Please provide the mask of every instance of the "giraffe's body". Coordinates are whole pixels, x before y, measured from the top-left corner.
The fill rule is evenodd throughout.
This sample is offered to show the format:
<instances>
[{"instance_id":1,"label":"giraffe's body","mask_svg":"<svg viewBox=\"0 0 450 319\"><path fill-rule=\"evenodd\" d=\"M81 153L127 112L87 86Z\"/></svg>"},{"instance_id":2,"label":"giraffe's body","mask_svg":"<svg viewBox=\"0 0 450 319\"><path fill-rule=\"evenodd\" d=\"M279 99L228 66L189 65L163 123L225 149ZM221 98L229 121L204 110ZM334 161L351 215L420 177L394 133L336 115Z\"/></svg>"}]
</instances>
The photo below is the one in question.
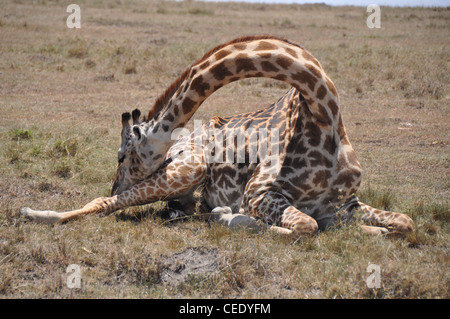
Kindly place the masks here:
<instances>
[{"instance_id":1,"label":"giraffe's body","mask_svg":"<svg viewBox=\"0 0 450 319\"><path fill-rule=\"evenodd\" d=\"M280 210L268 208L267 213L258 209L261 200L279 201L293 206L316 220L322 229L334 221L336 208L347 202L355 193L360 183L361 168L351 147L340 147L340 138L336 131L334 135L321 134L319 127L312 122L305 108L300 108L301 96L296 89L292 89L276 103L260 111L226 118L213 118L206 126L205 132L201 135L203 142L201 149L210 152L206 145L212 143L207 134L214 128L214 136L237 136L240 128L245 127L246 131L255 134L260 131L267 132L267 138L258 136L253 140L263 145L272 146L269 140L272 132L277 129L279 139L279 162L264 161L263 155L254 163L248 164L250 157L248 143L245 152L246 164L237 162L237 145L228 142L222 153L217 157L221 162L204 160L209 153L202 155L206 171L203 182L204 186L203 197L209 207L230 207L232 212L250 215L275 223L280 223ZM182 139L171 147L169 154L177 153L177 150L186 148L192 144L195 137L195 132L187 139ZM226 151L230 152L230 148L234 148L232 161L226 161ZM264 172L265 164L274 171ZM327 149L326 153L322 155L321 149ZM262 151L258 148L258 156Z\"/></svg>"},{"instance_id":2,"label":"giraffe's body","mask_svg":"<svg viewBox=\"0 0 450 319\"><path fill-rule=\"evenodd\" d=\"M146 121L139 122L139 112L133 112L133 127L128 122L132 116L128 113L123 115L122 143L119 153L119 167L111 198L98 198L80 210L64 213L42 212L25 209L21 211L26 215L39 220L64 221L86 214L104 212L108 213L127 206L144 204L159 200L187 199L199 185L204 185L203 198L210 207L229 207L233 213L261 218L275 225L274 229L295 237L304 234L313 234L334 222L337 208L352 201L362 208L369 223L399 231L407 231L413 229L413 222L407 215L381 211L356 201L354 196L361 182L361 167L347 136L339 110L337 91L317 60L308 52L292 42L274 37L249 37L234 40L209 52L182 75L157 101L148 114ZM294 86L278 102L261 111L224 118L215 117L200 130L173 143L171 139L173 130L184 126L205 99L217 89L231 82L248 77L266 77L284 81ZM218 136L232 134L237 130L244 133L244 147L235 141L215 150L214 157L223 159L210 161L211 149L207 147ZM267 149L257 148L257 159L252 158L254 143L267 144ZM271 132L276 132L277 140L271 140ZM238 154L245 154L244 161L238 159ZM255 132L266 132L255 137Z\"/></svg>"}]
</instances>

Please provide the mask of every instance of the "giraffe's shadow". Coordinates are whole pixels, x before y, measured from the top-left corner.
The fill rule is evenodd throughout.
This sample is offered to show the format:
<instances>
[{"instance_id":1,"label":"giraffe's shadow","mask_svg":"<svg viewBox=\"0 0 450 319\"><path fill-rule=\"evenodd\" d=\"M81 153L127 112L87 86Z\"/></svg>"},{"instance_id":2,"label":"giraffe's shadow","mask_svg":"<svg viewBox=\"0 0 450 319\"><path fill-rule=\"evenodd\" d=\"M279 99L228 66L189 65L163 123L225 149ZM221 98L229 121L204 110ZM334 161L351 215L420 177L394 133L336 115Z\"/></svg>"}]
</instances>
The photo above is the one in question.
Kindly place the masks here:
<instances>
[{"instance_id":1,"label":"giraffe's shadow","mask_svg":"<svg viewBox=\"0 0 450 319\"><path fill-rule=\"evenodd\" d=\"M140 223L150 219L164 223L164 225L171 226L188 220L194 216L190 214L186 214L183 206L179 201L173 200L175 201L163 202L162 201L155 203L142 206L125 209L115 214L116 220L129 222Z\"/></svg>"}]
</instances>

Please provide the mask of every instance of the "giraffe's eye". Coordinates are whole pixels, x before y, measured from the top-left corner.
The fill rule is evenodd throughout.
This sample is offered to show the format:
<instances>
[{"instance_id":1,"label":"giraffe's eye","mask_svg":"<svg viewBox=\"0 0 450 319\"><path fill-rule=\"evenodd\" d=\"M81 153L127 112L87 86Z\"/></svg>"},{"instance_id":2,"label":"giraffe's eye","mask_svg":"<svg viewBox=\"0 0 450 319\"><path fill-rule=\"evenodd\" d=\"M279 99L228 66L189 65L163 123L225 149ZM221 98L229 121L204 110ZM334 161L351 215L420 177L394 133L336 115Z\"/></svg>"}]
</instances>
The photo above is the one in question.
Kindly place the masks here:
<instances>
[{"instance_id":1,"label":"giraffe's eye","mask_svg":"<svg viewBox=\"0 0 450 319\"><path fill-rule=\"evenodd\" d=\"M118 162L119 164L123 163L124 159L125 159L125 155L122 155L122 156L118 158Z\"/></svg>"}]
</instances>

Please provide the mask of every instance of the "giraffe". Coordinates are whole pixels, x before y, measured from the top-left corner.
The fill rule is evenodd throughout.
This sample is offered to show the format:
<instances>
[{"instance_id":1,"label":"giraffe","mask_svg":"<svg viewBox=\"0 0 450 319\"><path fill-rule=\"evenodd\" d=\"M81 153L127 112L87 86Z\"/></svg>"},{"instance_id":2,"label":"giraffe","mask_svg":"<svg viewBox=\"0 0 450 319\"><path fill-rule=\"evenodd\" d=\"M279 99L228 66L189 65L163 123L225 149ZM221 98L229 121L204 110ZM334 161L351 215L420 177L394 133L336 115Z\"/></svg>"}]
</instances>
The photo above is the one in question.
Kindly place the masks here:
<instances>
[{"instance_id":1,"label":"giraffe","mask_svg":"<svg viewBox=\"0 0 450 319\"><path fill-rule=\"evenodd\" d=\"M110 197L98 197L80 209L66 212L38 211L27 208L20 209L22 214L36 221L51 223L61 223L90 214L108 214L126 207L146 204L161 200L173 201L177 200L186 214L192 214L193 192L201 186L203 200L212 210L213 219L228 226L241 225L270 229L294 239L326 229L335 223L338 209L349 214L357 207L363 211L363 231L374 234L394 232L406 233L413 230L414 222L408 215L376 209L359 201L355 194L361 183L362 169L349 140L342 119L336 87L313 55L301 46L289 40L273 36L248 36L233 40L212 49L183 73L155 102L143 119L139 110L122 114L121 145L118 152L118 166ZM227 117L215 117L191 133L174 140L173 133L183 128L204 101L215 91L229 83L251 77L264 77L286 82L293 87L275 103L260 111ZM219 140L221 134L232 138L230 145L212 150L207 146ZM240 140L244 144L239 144L233 135L237 132L244 132ZM255 144L269 146L251 154ZM271 141L272 132L276 132L278 138ZM231 152L231 161L222 161ZM265 222L260 227L257 218Z\"/></svg>"}]
</instances>

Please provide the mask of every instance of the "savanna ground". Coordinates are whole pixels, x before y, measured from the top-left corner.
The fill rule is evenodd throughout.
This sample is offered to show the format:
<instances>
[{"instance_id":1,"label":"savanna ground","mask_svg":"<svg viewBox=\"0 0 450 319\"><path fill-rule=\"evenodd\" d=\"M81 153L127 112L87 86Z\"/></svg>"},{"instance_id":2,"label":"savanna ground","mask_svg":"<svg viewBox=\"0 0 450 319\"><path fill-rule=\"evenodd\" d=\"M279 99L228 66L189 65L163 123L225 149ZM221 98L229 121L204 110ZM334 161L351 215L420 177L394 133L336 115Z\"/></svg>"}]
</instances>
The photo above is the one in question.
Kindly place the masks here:
<instances>
[{"instance_id":1,"label":"savanna ground","mask_svg":"<svg viewBox=\"0 0 450 319\"><path fill-rule=\"evenodd\" d=\"M116 1L76 1L81 7L81 29L66 28L68 1L2 1L0 19L0 295L6 298L180 298L449 298L449 128L449 59L450 11L446 8L381 8L381 29L368 29L366 8L226 3ZM191 64L216 45L247 34L271 34L285 37L304 45L320 60L338 88L344 120L350 138L365 171L359 198L371 205L410 214L418 228L404 239L366 236L360 232L356 221L347 225L339 225L314 237L291 243L271 233L255 234L244 230L234 231L194 218L180 222L166 222L160 216L166 204L162 202L121 211L106 217L90 216L81 220L54 226L31 223L18 215L20 207L29 206L35 209L69 210L82 207L95 197L108 195L115 172L120 135L120 114L138 107L146 112L158 95ZM225 116L259 109L277 100L289 88L281 82L251 79L232 84L215 93L198 111L194 118L206 120L214 115ZM82 289L69 289L66 284L69 264L80 265L82 272ZM380 265L382 286L378 289L366 286L368 264Z\"/></svg>"}]
</instances>

